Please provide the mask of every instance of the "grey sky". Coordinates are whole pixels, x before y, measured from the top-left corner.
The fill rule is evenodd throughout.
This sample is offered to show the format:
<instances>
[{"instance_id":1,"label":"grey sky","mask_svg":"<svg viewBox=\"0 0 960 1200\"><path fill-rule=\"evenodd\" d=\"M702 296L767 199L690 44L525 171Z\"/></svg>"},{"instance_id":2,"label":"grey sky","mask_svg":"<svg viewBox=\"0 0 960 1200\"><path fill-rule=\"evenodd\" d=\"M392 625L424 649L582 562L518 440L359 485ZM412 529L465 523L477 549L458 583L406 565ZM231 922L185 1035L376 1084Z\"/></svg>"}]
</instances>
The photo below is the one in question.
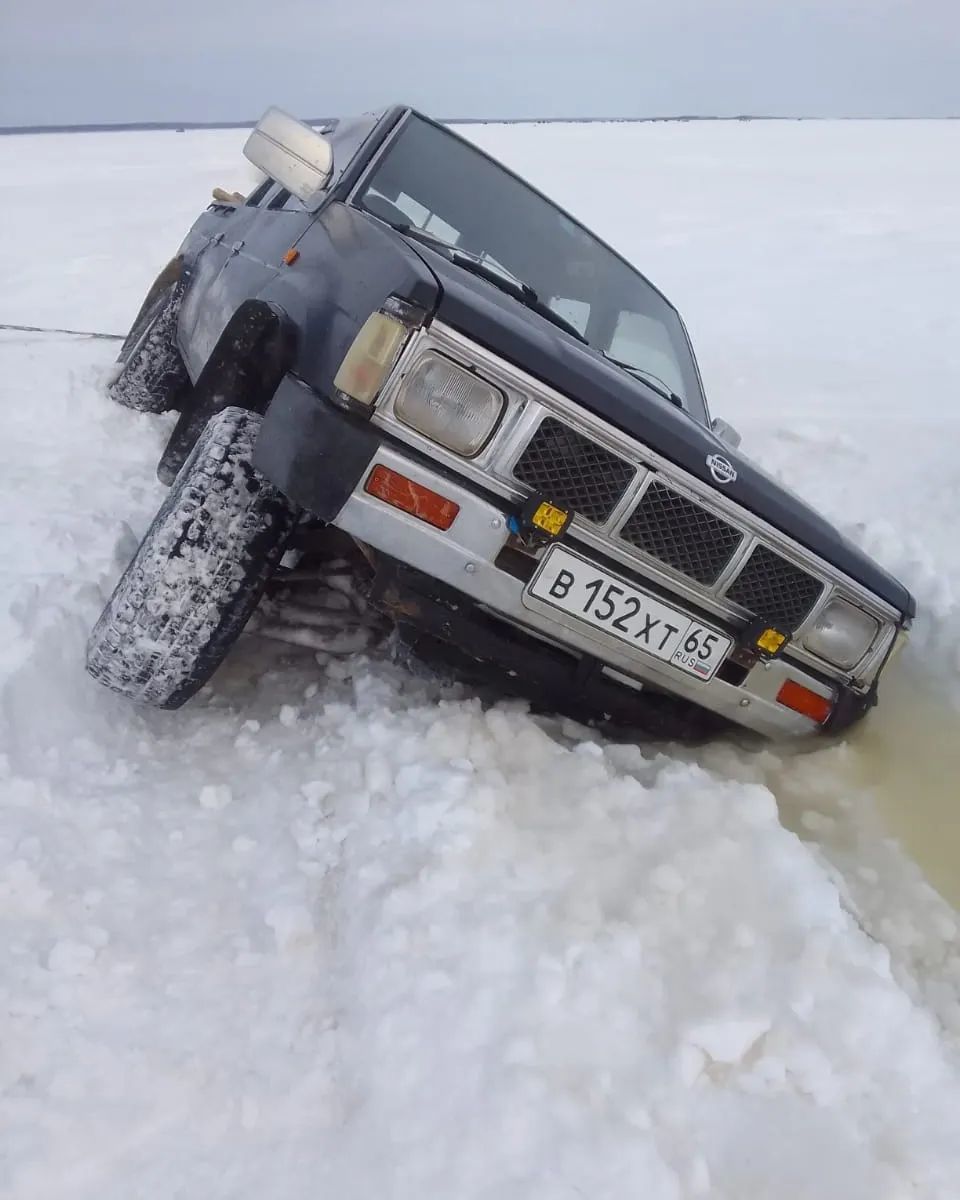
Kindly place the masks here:
<instances>
[{"instance_id":1,"label":"grey sky","mask_svg":"<svg viewBox=\"0 0 960 1200\"><path fill-rule=\"evenodd\" d=\"M243 119L255 116L272 102L305 116L367 110L396 99L413 103L439 116L667 115L679 113L934 116L960 113L960 0L578 0L249 0L0 0L0 124Z\"/></svg>"}]
</instances>

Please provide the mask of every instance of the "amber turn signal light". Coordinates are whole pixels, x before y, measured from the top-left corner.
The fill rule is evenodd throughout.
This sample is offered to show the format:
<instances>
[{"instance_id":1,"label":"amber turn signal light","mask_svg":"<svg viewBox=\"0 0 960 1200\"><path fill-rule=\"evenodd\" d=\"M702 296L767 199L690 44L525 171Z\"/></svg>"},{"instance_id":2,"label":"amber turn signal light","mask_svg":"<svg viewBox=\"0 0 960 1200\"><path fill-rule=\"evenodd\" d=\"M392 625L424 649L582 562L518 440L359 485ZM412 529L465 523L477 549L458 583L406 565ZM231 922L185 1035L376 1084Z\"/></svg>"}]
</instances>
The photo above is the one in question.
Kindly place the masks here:
<instances>
[{"instance_id":1,"label":"amber turn signal light","mask_svg":"<svg viewBox=\"0 0 960 1200\"><path fill-rule=\"evenodd\" d=\"M436 492L380 464L376 464L365 483L365 491L383 501L441 530L449 530L460 510L460 506Z\"/></svg>"},{"instance_id":2,"label":"amber turn signal light","mask_svg":"<svg viewBox=\"0 0 960 1200\"><path fill-rule=\"evenodd\" d=\"M833 710L833 701L792 680L786 680L777 693L777 702L821 724L826 722Z\"/></svg>"}]
</instances>

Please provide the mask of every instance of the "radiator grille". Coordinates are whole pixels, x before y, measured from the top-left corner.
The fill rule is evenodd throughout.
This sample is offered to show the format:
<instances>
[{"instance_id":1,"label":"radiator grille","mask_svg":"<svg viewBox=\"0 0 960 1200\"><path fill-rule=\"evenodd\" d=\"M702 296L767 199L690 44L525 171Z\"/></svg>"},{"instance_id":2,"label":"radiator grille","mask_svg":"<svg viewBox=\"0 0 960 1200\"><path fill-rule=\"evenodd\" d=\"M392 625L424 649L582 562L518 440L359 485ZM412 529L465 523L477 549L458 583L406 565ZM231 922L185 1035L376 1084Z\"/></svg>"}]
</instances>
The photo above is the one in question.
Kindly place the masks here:
<instances>
[{"instance_id":1,"label":"radiator grille","mask_svg":"<svg viewBox=\"0 0 960 1200\"><path fill-rule=\"evenodd\" d=\"M727 598L785 631L794 631L809 614L819 598L823 587L821 582L764 546L757 546L752 552L742 570L726 592Z\"/></svg>"},{"instance_id":2,"label":"radiator grille","mask_svg":"<svg viewBox=\"0 0 960 1200\"><path fill-rule=\"evenodd\" d=\"M543 420L514 467L514 476L549 499L597 523L607 521L635 474L635 468L629 463L553 418L548 417Z\"/></svg>"},{"instance_id":3,"label":"radiator grille","mask_svg":"<svg viewBox=\"0 0 960 1200\"><path fill-rule=\"evenodd\" d=\"M544 417L512 469L515 478L554 502L597 524L606 523L636 476L636 466L553 417ZM623 541L667 565L705 587L713 587L744 542L744 532L655 478L647 487L617 536ZM724 593L730 601L786 631L792 632L805 620L821 596L822 582L764 545L757 545Z\"/></svg>"},{"instance_id":4,"label":"radiator grille","mask_svg":"<svg viewBox=\"0 0 960 1200\"><path fill-rule=\"evenodd\" d=\"M620 531L620 536L626 541L702 584L713 585L744 539L741 532L710 512L655 479L646 489L637 506Z\"/></svg>"}]
</instances>

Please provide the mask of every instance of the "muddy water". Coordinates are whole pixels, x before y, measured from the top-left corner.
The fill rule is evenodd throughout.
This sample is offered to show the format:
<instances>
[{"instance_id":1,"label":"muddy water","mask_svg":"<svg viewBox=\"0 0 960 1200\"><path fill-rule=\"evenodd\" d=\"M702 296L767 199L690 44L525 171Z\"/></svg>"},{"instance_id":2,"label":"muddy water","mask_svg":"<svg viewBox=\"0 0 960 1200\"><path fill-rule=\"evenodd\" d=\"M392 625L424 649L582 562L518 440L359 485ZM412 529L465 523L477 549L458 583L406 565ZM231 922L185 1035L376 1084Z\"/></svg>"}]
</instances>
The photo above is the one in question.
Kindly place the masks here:
<instances>
[{"instance_id":1,"label":"muddy water","mask_svg":"<svg viewBox=\"0 0 960 1200\"><path fill-rule=\"evenodd\" d=\"M955 908L960 909L960 712L923 690L908 677L901 677L888 689L882 704L851 738L849 766L853 782L860 781L874 795L882 823L923 870L928 880Z\"/></svg>"},{"instance_id":2,"label":"muddy water","mask_svg":"<svg viewBox=\"0 0 960 1200\"><path fill-rule=\"evenodd\" d=\"M784 826L821 847L831 859L843 862L843 874L879 875L878 886L897 887L897 879L884 879L889 871L900 874L897 863L902 854L914 862L925 880L955 909L960 911L960 710L902 670L887 681L880 706L840 741L766 746L735 741L703 747L692 756L707 768L729 778L764 784L774 793Z\"/></svg>"},{"instance_id":3,"label":"muddy water","mask_svg":"<svg viewBox=\"0 0 960 1200\"><path fill-rule=\"evenodd\" d=\"M841 742L817 748L778 749L771 757L761 756L760 775L776 795L782 819L788 827L828 848L852 850L855 842L895 840L920 869L928 882L955 908L960 910L960 711L902 673L887 685L880 706Z\"/></svg>"}]
</instances>

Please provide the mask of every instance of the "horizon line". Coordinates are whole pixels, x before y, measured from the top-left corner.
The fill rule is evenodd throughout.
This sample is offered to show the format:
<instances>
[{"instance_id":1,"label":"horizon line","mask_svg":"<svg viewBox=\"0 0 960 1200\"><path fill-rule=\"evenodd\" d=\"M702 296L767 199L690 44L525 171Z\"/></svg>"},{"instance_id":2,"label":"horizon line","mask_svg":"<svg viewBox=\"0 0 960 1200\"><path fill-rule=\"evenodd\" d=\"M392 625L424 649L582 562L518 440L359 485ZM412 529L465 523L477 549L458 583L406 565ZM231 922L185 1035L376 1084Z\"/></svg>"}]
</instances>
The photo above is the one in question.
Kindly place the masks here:
<instances>
[{"instance_id":1,"label":"horizon line","mask_svg":"<svg viewBox=\"0 0 960 1200\"><path fill-rule=\"evenodd\" d=\"M660 123L780 121L870 121L959 120L959 114L942 114L938 116L844 115L780 115L744 113L727 115L705 114L680 114L664 116L586 116L518 117L454 117L438 118L440 123L454 125L483 124L555 124ZM0 135L51 133L165 131L233 129L254 128L256 120L214 121L172 121L58 123L17 125L0 125ZM318 125L336 119L330 117L307 118L305 124Z\"/></svg>"}]
</instances>

